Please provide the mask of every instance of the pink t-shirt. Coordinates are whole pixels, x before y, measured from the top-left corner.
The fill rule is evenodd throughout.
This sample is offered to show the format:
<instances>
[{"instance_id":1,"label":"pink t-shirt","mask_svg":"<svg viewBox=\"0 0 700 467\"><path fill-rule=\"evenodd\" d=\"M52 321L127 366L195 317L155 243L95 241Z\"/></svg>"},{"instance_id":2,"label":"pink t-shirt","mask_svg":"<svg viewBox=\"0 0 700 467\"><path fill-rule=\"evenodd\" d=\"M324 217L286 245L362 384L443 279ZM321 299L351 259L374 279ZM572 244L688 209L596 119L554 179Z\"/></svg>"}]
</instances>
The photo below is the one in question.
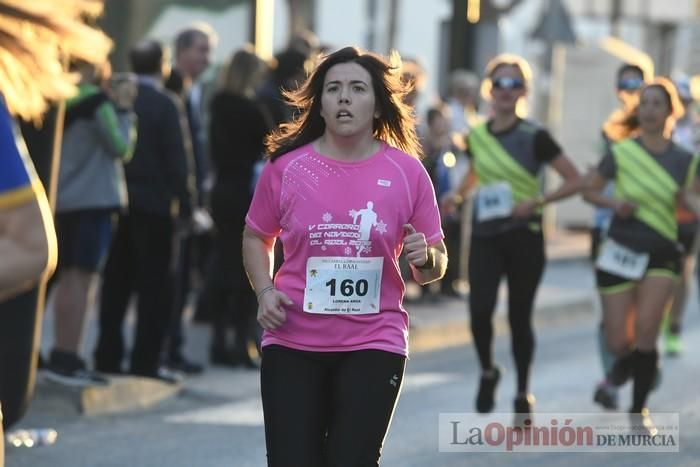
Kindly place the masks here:
<instances>
[{"instance_id":1,"label":"pink t-shirt","mask_svg":"<svg viewBox=\"0 0 700 467\"><path fill-rule=\"evenodd\" d=\"M321 155L309 144L283 155L263 168L246 220L247 226L261 236L281 238L284 251L284 262L274 279L275 287L287 294L294 303L286 308L286 322L278 329L263 333L262 346L277 344L295 349L315 351L344 351L366 349L377 349L404 355L408 354L408 316L402 305L404 285L397 262L403 248L404 224L409 223L425 235L428 245L434 245L444 238L432 183L421 162L399 150L382 143L379 151L369 158L358 162L341 162ZM313 257L382 258L379 312L371 314L314 314L303 310L308 260Z\"/></svg>"}]
</instances>

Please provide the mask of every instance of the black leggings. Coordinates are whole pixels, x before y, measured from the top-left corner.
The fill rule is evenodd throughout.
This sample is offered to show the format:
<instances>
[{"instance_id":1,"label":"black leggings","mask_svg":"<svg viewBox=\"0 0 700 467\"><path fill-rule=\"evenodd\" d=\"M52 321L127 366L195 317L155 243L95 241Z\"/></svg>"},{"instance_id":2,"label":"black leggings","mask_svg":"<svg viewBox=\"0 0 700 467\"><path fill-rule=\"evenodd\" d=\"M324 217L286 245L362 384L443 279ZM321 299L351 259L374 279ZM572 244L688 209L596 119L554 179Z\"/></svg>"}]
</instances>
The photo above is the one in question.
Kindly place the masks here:
<instances>
[{"instance_id":1,"label":"black leggings","mask_svg":"<svg viewBox=\"0 0 700 467\"><path fill-rule=\"evenodd\" d=\"M262 351L261 388L264 414L268 467L313 467L353 467L378 466L384 439L390 423L402 383L406 358L400 355L378 350L365 350L345 352L313 352L296 350L276 345L265 346Z\"/></svg>"},{"instance_id":2,"label":"black leggings","mask_svg":"<svg viewBox=\"0 0 700 467\"><path fill-rule=\"evenodd\" d=\"M529 373L535 346L535 339L531 321L535 295L544 269L545 260L543 236L541 232L533 232L528 229L517 229L486 237L472 236L469 260L471 328L482 370L493 368L492 351L493 330L492 319L495 309L499 286L502 276L506 276L508 288L508 316L512 337L512 353L516 364L518 392L526 392L528 387Z\"/></svg>"},{"instance_id":3,"label":"black leggings","mask_svg":"<svg viewBox=\"0 0 700 467\"><path fill-rule=\"evenodd\" d=\"M40 287L36 287L0 303L0 403L3 411L5 428L9 427L23 416L30 403L34 388L40 338L41 326L37 326L37 322L41 323L43 303L44 290ZM4 442L4 438L0 438L0 442Z\"/></svg>"}]
</instances>

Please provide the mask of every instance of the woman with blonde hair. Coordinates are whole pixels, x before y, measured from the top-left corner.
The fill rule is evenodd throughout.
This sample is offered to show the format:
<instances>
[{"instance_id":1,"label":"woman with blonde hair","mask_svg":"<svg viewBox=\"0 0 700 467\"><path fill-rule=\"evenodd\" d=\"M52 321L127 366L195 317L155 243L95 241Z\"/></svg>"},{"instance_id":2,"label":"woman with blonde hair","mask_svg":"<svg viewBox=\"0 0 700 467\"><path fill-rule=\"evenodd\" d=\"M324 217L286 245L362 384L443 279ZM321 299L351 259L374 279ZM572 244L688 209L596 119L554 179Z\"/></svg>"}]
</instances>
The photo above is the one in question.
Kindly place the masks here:
<instances>
[{"instance_id":1,"label":"woman with blonde hair","mask_svg":"<svg viewBox=\"0 0 700 467\"><path fill-rule=\"evenodd\" d=\"M248 353L248 342L255 309L255 297L249 286L243 266L240 247L245 216L251 201L255 166L264 152L264 139L271 127L270 120L255 96L268 70L268 64L256 54L252 46L246 45L234 53L222 71L219 88L211 103L210 146L212 163L217 176L211 195L212 216L216 227L214 259L210 269L204 294L206 307L212 314L212 341L210 351L210 359L212 363L230 366L241 365L251 368L257 366ZM228 329L232 324L235 331L234 346L229 345L227 337Z\"/></svg>"},{"instance_id":2,"label":"woman with blonde hair","mask_svg":"<svg viewBox=\"0 0 700 467\"><path fill-rule=\"evenodd\" d=\"M615 212L606 239L601 246L596 263L596 282L603 301L604 327L607 348L618 358L607 376L609 383L620 386L631 377L634 381L631 414L634 422L641 422L649 434L657 433L646 407L646 401L653 384L658 360L656 341L663 314L681 270L681 250L678 244L678 223L675 213L677 206L685 203L685 193L690 190L699 192L698 159L670 139L675 120L684 112L675 88L666 78L658 78L641 88L638 113L640 136L614 143L587 180L584 191L584 199L598 206L610 208ZM615 181L615 194L607 197L602 190L608 180ZM628 326L630 310L634 310L633 327Z\"/></svg>"},{"instance_id":3,"label":"woman with blonde hair","mask_svg":"<svg viewBox=\"0 0 700 467\"><path fill-rule=\"evenodd\" d=\"M528 63L519 56L504 54L494 58L487 65L482 89L491 101L491 116L488 121L473 128L466 139L468 155L472 165L458 192L458 199L476 185L469 263L471 328L482 371L476 402L477 412L490 413L495 406L495 390L501 376L501 369L492 360L493 318L500 281L504 275L508 283L508 316L512 338L512 351L517 374L517 390L514 402L514 413L521 414L516 421L531 414L535 398L528 392L530 372L535 346L535 338L531 323L534 300L544 269L545 259L542 213L545 205L574 195L580 189L580 178L576 168L547 130L524 118L524 104L532 74ZM539 175L546 165L551 166L564 180L559 187L547 193L541 193Z\"/></svg>"}]
</instances>

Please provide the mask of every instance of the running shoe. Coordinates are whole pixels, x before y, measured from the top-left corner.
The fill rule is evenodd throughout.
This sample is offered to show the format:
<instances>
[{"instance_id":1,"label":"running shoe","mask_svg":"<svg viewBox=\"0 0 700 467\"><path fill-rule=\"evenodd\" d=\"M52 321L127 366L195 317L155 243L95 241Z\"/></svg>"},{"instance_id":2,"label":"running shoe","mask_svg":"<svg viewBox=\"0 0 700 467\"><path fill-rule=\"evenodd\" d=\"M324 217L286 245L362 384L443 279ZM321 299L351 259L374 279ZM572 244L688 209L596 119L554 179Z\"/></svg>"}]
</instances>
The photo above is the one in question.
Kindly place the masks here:
<instances>
[{"instance_id":1,"label":"running shoe","mask_svg":"<svg viewBox=\"0 0 700 467\"><path fill-rule=\"evenodd\" d=\"M670 332L664 332L665 353L669 356L673 357L678 356L682 353L683 349L682 343L681 339L680 334L674 334Z\"/></svg>"},{"instance_id":2,"label":"running shoe","mask_svg":"<svg viewBox=\"0 0 700 467\"><path fill-rule=\"evenodd\" d=\"M593 401L608 410L616 410L618 407L618 388L606 381L603 381L597 385L594 394Z\"/></svg>"},{"instance_id":3,"label":"running shoe","mask_svg":"<svg viewBox=\"0 0 700 467\"><path fill-rule=\"evenodd\" d=\"M664 341L665 353L669 356L678 356L682 351L682 343L680 335L680 327L677 325L673 325L671 321L670 314L666 312L660 326L660 330Z\"/></svg>"},{"instance_id":4,"label":"running shoe","mask_svg":"<svg viewBox=\"0 0 700 467\"><path fill-rule=\"evenodd\" d=\"M514 413L525 414L529 415L532 414L532 409L535 403L535 398L533 394L529 393L524 395L520 395L514 399Z\"/></svg>"},{"instance_id":5,"label":"running shoe","mask_svg":"<svg viewBox=\"0 0 700 467\"><path fill-rule=\"evenodd\" d=\"M187 375L197 375L203 372L204 368L201 364L194 362L190 360L180 353L177 353L170 356L164 363L164 365L172 370L177 371L183 373Z\"/></svg>"},{"instance_id":6,"label":"running shoe","mask_svg":"<svg viewBox=\"0 0 700 467\"><path fill-rule=\"evenodd\" d=\"M109 384L109 380L103 376L86 368L85 362L80 358L72 353L53 350L48 361L45 365L43 373L46 378L52 381L68 386L78 387L95 386L105 386Z\"/></svg>"},{"instance_id":7,"label":"running shoe","mask_svg":"<svg viewBox=\"0 0 700 467\"><path fill-rule=\"evenodd\" d=\"M658 434L658 430L655 426L650 416L648 408L643 408L640 412L632 411L630 413L631 431L635 434L640 434L654 436Z\"/></svg>"},{"instance_id":8,"label":"running shoe","mask_svg":"<svg viewBox=\"0 0 700 467\"><path fill-rule=\"evenodd\" d=\"M526 429L531 428L533 423L533 409L535 402L535 398L533 394L528 393L528 394L517 396L514 400L514 426Z\"/></svg>"},{"instance_id":9,"label":"running shoe","mask_svg":"<svg viewBox=\"0 0 700 467\"><path fill-rule=\"evenodd\" d=\"M493 410L495 403L495 391L501 376L501 369L495 365L488 376L482 373L476 403L476 408L479 413L488 413Z\"/></svg>"}]
</instances>

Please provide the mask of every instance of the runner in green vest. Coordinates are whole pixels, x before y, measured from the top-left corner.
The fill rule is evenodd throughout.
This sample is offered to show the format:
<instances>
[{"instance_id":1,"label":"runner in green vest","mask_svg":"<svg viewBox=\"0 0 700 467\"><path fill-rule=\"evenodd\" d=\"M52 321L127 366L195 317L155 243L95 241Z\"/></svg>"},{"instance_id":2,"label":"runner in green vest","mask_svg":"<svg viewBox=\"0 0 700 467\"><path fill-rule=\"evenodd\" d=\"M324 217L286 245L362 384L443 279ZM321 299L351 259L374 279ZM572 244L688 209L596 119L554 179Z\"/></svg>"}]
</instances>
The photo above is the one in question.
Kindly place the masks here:
<instances>
[{"instance_id":1,"label":"runner in green vest","mask_svg":"<svg viewBox=\"0 0 700 467\"><path fill-rule=\"evenodd\" d=\"M595 170L587 177L584 194L586 200L596 205L613 209L614 215L606 240L601 247L596 263L597 286L602 296L605 334L608 349L618 357L608 376L608 382L621 386L630 377L634 378L633 401L630 413L634 422L642 423L650 434L657 433L645 405L656 371L658 357L656 341L662 316L680 272L681 250L678 244L678 227L675 210L678 203L685 203L685 192L690 189L700 193L700 181L697 177L699 159L670 140L671 130L682 109L676 90L671 82L663 78L658 78L641 90L639 111L640 137L624 140L613 145ZM612 197L602 193L607 180L615 180L615 192ZM629 310L637 310L630 317Z\"/></svg>"},{"instance_id":2,"label":"runner in green vest","mask_svg":"<svg viewBox=\"0 0 700 467\"><path fill-rule=\"evenodd\" d=\"M639 125L637 115L637 109L639 101L639 94L648 77L643 68L633 63L624 63L618 69L616 76L616 94L621 106L612 112L602 126L602 141L600 155L604 155L610 148L612 144L627 138L636 137L639 132ZM605 341L602 317L598 330L597 343L603 371L603 379L597 383L593 397L594 402L607 409L614 410L618 409L618 387L608 383L606 376L614 364L615 356L608 351ZM594 211L591 233L591 260L595 262L601 242L606 236L613 214L612 209L597 207ZM609 182L604 189L605 194L610 194L614 192L614 183Z\"/></svg>"},{"instance_id":3,"label":"runner in green vest","mask_svg":"<svg viewBox=\"0 0 700 467\"><path fill-rule=\"evenodd\" d=\"M517 371L517 389L514 405L517 422L523 421L532 413L534 398L529 392L529 377L535 344L535 339L531 321L534 298L544 269L545 257L541 218L544 205L578 193L581 183L577 169L546 130L531 121L521 118L520 108L527 93L531 72L526 61L515 55L499 55L487 65L485 87L490 89L492 116L485 124L473 128L466 141L472 168L451 203L476 186L469 264L471 328L482 370L475 408L482 413L492 412L495 402L495 390L501 375L501 369L492 360L493 318L501 277L506 276L508 283L508 313L512 336L512 351ZM546 163L562 176L563 183L555 190L542 195L540 175Z\"/></svg>"}]
</instances>

